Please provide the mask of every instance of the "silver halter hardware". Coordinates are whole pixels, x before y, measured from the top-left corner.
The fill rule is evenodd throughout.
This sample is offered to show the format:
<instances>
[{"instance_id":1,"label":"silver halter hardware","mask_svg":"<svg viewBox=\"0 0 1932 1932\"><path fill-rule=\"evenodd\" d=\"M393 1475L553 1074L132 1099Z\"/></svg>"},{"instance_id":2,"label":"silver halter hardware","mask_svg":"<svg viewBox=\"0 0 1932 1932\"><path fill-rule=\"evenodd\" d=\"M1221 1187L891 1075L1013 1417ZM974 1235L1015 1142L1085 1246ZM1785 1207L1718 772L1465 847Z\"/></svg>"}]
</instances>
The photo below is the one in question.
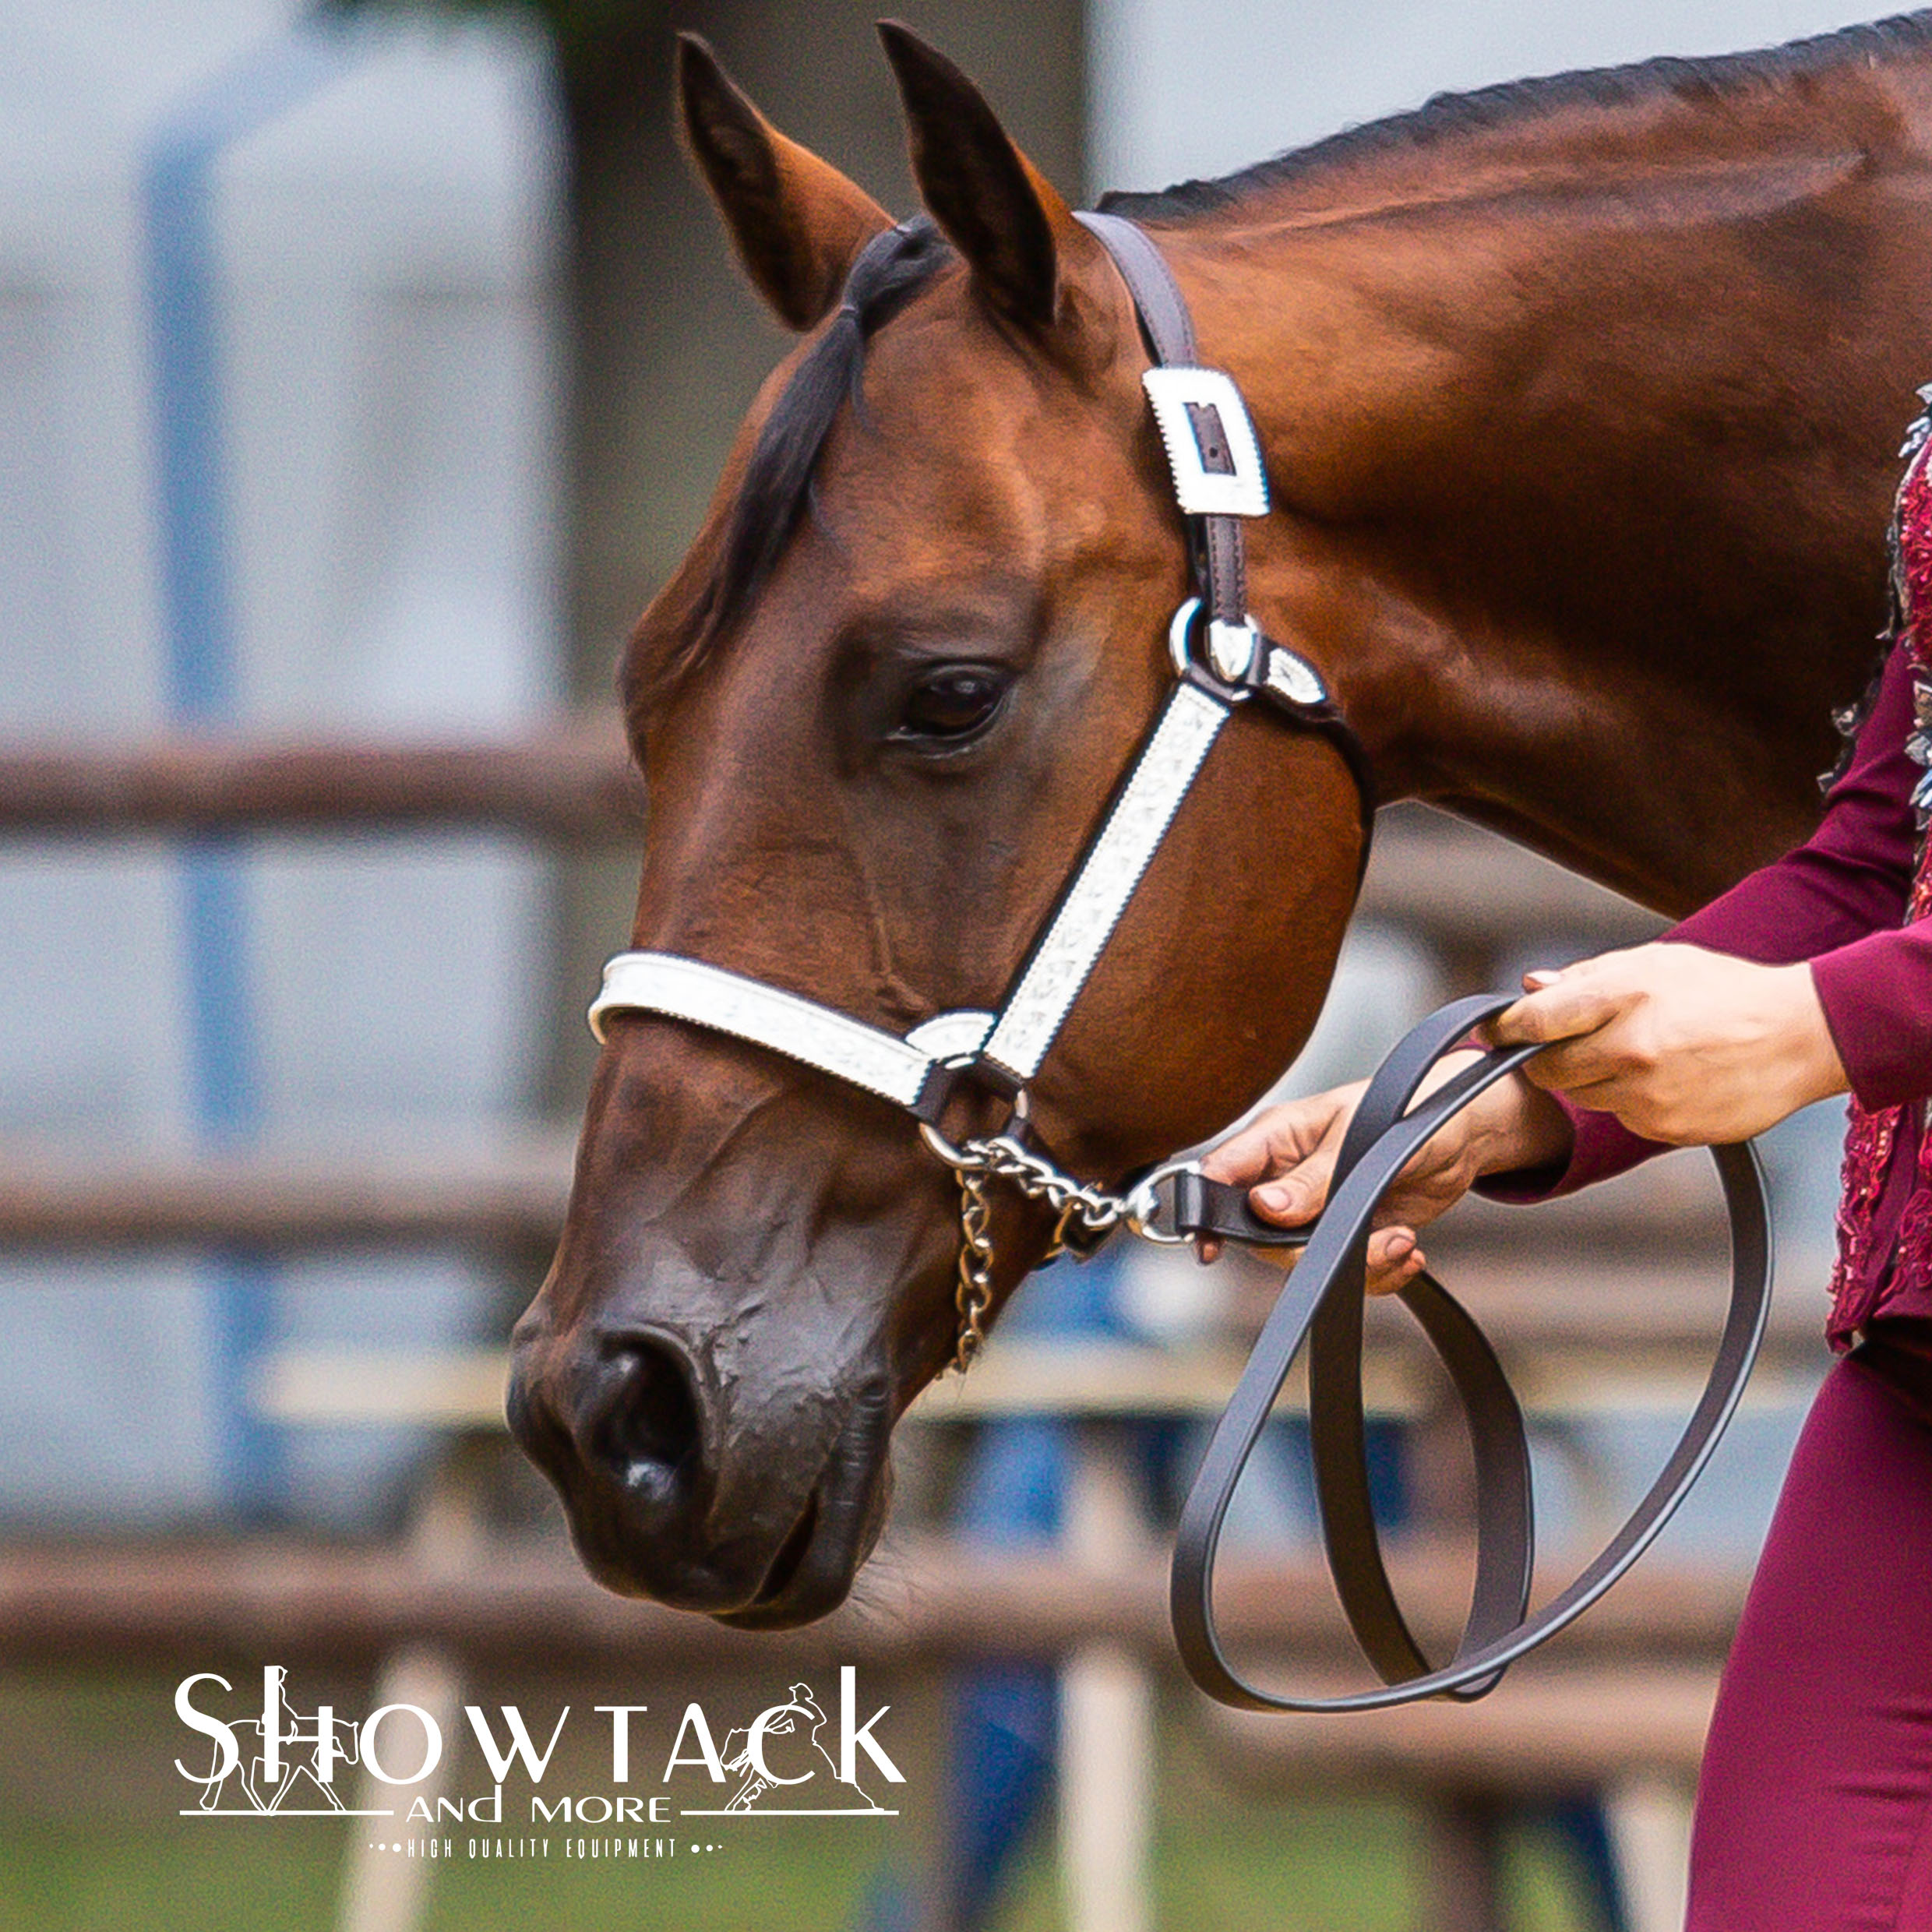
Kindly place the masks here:
<instances>
[{"instance_id":1,"label":"silver halter hardware","mask_svg":"<svg viewBox=\"0 0 1932 1932\"><path fill-rule=\"evenodd\" d=\"M1260 517L1267 513L1267 485L1260 446L1240 392L1231 377L1221 370L1184 365L1155 367L1144 372L1142 380L1170 462L1177 501L1185 515Z\"/></svg>"},{"instance_id":2,"label":"silver halter hardware","mask_svg":"<svg viewBox=\"0 0 1932 1932\"><path fill-rule=\"evenodd\" d=\"M1142 380L1168 455L1200 591L1176 612L1167 634L1176 681L1116 796L998 1013L965 1010L943 1013L901 1036L724 967L659 952L621 952L609 961L588 1018L601 1042L606 1015L631 1010L675 1019L759 1045L880 1096L913 1114L930 1149L956 1173L961 1195L954 1366L964 1371L980 1349L995 1260L985 1190L999 1179L1057 1215L1049 1258L1069 1246L1084 1251L1118 1226L1158 1243L1183 1239L1162 1227L1162 1188L1186 1164L1169 1162L1121 1194L1078 1181L1027 1141L1029 1088L1225 723L1250 696L1264 700L1274 714L1327 735L1348 763L1363 804L1364 862L1373 804L1364 753L1332 704L1320 674L1306 660L1266 637L1239 601L1243 569L1239 519L1266 514L1268 492L1259 442L1238 386L1225 372L1194 365L1191 326L1177 287L1144 234L1116 217L1081 216L1122 269L1156 358ZM937 1130L948 1099L969 1082L1009 1098L1013 1112L1002 1130L954 1145Z\"/></svg>"}]
</instances>

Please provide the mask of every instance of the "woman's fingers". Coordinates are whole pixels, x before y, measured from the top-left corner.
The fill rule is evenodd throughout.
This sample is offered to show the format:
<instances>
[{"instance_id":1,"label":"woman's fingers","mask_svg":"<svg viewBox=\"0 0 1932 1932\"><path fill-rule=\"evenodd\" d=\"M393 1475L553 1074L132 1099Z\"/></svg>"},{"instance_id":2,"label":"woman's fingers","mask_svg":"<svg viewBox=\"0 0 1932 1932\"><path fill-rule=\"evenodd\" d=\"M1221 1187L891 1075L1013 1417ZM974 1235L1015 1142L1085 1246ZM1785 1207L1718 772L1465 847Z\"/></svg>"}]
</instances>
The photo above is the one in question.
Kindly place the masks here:
<instances>
[{"instance_id":1,"label":"woman's fingers","mask_svg":"<svg viewBox=\"0 0 1932 1932\"><path fill-rule=\"evenodd\" d=\"M1498 1045L1564 1041L1595 1031L1619 1015L1625 1003L1620 990L1602 984L1594 976L1573 971L1525 995L1489 1022L1487 1031Z\"/></svg>"},{"instance_id":2,"label":"woman's fingers","mask_svg":"<svg viewBox=\"0 0 1932 1932\"><path fill-rule=\"evenodd\" d=\"M1313 1221L1327 1203L1340 1148L1366 1083L1359 1083L1265 1112L1204 1158L1201 1170L1211 1179L1250 1186L1250 1204L1258 1218L1274 1225L1296 1229ZM1410 1158L1381 1208L1391 1222L1373 1235L1368 1255L1371 1292L1389 1293L1413 1278L1424 1264L1414 1229L1444 1213L1466 1190L1478 1171L1471 1119L1459 1116ZM1451 1056L1440 1071L1445 1079L1478 1055ZM1220 1242L1203 1241L1197 1250L1204 1262L1221 1253Z\"/></svg>"},{"instance_id":3,"label":"woman's fingers","mask_svg":"<svg viewBox=\"0 0 1932 1932\"><path fill-rule=\"evenodd\" d=\"M1202 1162L1202 1172L1210 1179L1250 1187L1250 1204L1260 1218L1277 1226L1297 1227L1315 1218L1325 1204L1338 1149L1362 1089L1356 1084L1267 1111L1242 1132L1214 1149ZM1203 1244L1199 1251L1204 1261L1219 1253L1218 1245Z\"/></svg>"},{"instance_id":4,"label":"woman's fingers","mask_svg":"<svg viewBox=\"0 0 1932 1932\"><path fill-rule=\"evenodd\" d=\"M1202 1171L1209 1179L1250 1186L1287 1171L1314 1151L1348 1116L1361 1091L1359 1085L1344 1088L1268 1109L1239 1132L1213 1149L1202 1162Z\"/></svg>"},{"instance_id":5,"label":"woman's fingers","mask_svg":"<svg viewBox=\"0 0 1932 1932\"><path fill-rule=\"evenodd\" d=\"M1384 1295L1396 1292L1426 1267L1426 1258L1412 1229L1402 1226L1392 1226L1378 1230L1371 1236L1367 1250L1366 1288L1370 1295ZM1218 1259L1223 1243L1211 1237L1197 1243L1197 1258L1204 1266Z\"/></svg>"},{"instance_id":6,"label":"woman's fingers","mask_svg":"<svg viewBox=\"0 0 1932 1932\"><path fill-rule=\"evenodd\" d=\"M1564 1092L1585 1107L1594 1105L1586 1096L1592 1089L1626 1077L1642 1065L1641 1054L1622 1037L1625 1029L1606 1029L1585 1037L1553 1044L1522 1067L1523 1077L1539 1088Z\"/></svg>"},{"instance_id":7,"label":"woman's fingers","mask_svg":"<svg viewBox=\"0 0 1932 1932\"><path fill-rule=\"evenodd\" d=\"M1334 1146L1323 1146L1282 1174L1250 1189L1250 1203L1260 1218L1280 1227L1296 1227L1313 1218L1325 1204L1337 1158Z\"/></svg>"},{"instance_id":8,"label":"woman's fingers","mask_svg":"<svg viewBox=\"0 0 1932 1932\"><path fill-rule=\"evenodd\" d=\"M1417 1248L1417 1239L1414 1230L1405 1225L1396 1225L1377 1230L1371 1236L1367 1247L1367 1263L1373 1271L1385 1271L1409 1257Z\"/></svg>"},{"instance_id":9,"label":"woman's fingers","mask_svg":"<svg viewBox=\"0 0 1932 1932\"><path fill-rule=\"evenodd\" d=\"M1303 1116L1299 1109L1271 1109L1238 1133L1215 1147L1202 1161L1202 1170L1208 1178L1228 1183L1251 1184L1298 1158L1319 1140L1319 1134Z\"/></svg>"},{"instance_id":10,"label":"woman's fingers","mask_svg":"<svg viewBox=\"0 0 1932 1932\"><path fill-rule=\"evenodd\" d=\"M1581 1107L1612 1114L1627 1127L1651 1139L1683 1144L1737 1141L1760 1132L1800 1106L1846 1089L1847 1077L1807 966L1765 964L1669 940L1602 955L1542 980L1493 1023L1497 1039L1549 1043L1523 1070L1529 1083L1561 1093Z\"/></svg>"},{"instance_id":11,"label":"woman's fingers","mask_svg":"<svg viewBox=\"0 0 1932 1932\"><path fill-rule=\"evenodd\" d=\"M1313 1218L1324 1204L1334 1163L1334 1152L1363 1087L1359 1084L1269 1109L1204 1157L1200 1171L1209 1179L1250 1187L1250 1204L1260 1218L1277 1225L1296 1226ZM1208 1237L1197 1243L1197 1256L1204 1265L1216 1260L1223 1250L1221 1240Z\"/></svg>"},{"instance_id":12,"label":"woman's fingers","mask_svg":"<svg viewBox=\"0 0 1932 1932\"><path fill-rule=\"evenodd\" d=\"M1367 1250L1367 1289L1373 1296L1394 1292L1422 1271L1426 1263L1414 1231L1404 1226L1392 1226L1379 1230L1371 1236Z\"/></svg>"},{"instance_id":13,"label":"woman's fingers","mask_svg":"<svg viewBox=\"0 0 1932 1932\"><path fill-rule=\"evenodd\" d=\"M1633 1050L1641 1051L1637 1021L1643 1010L1646 962L1656 947L1609 953L1559 971L1525 975L1525 996L1497 1017L1487 1030L1499 1045L1542 1042L1546 1049L1524 1068L1524 1077L1535 1086L1574 1093L1629 1070Z\"/></svg>"}]
</instances>

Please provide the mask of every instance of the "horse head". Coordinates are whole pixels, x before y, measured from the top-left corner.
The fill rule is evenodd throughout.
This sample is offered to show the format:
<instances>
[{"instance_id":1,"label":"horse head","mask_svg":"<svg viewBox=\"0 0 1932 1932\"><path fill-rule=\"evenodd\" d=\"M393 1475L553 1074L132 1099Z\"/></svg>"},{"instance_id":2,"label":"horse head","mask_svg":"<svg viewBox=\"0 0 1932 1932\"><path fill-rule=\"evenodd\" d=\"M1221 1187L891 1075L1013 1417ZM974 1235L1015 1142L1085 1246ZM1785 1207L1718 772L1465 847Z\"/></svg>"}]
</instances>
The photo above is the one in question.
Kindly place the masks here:
<instances>
[{"instance_id":1,"label":"horse head","mask_svg":"<svg viewBox=\"0 0 1932 1932\"><path fill-rule=\"evenodd\" d=\"M637 626L623 674L627 724L651 800L633 947L714 964L899 1033L943 1010L998 1006L1169 686L1168 622L1190 587L1183 527L1139 379L1148 363L1130 297L1105 252L1021 153L965 76L902 28L885 26L929 222L901 229L857 185L770 126L696 41L682 44L680 107L689 146L753 282L802 341L757 397L692 552ZM958 1190L902 1111L763 1048L672 1017L613 1015L591 1093L566 1225L553 1267L516 1334L510 1416L519 1440L560 1490L583 1560L605 1584L751 1626L808 1621L841 1602L884 1520L892 1424L954 1352ZM1207 1134L1247 1104L1311 1029L1354 901L1361 838L1356 783L1323 739L1239 714L1222 734L1031 1091L1033 1130L1066 1169L1109 1181ZM1046 1251L1052 1217L995 1191L996 1306ZM946 1124L954 1133L998 1118L993 1096L963 1095Z\"/></svg>"}]
</instances>

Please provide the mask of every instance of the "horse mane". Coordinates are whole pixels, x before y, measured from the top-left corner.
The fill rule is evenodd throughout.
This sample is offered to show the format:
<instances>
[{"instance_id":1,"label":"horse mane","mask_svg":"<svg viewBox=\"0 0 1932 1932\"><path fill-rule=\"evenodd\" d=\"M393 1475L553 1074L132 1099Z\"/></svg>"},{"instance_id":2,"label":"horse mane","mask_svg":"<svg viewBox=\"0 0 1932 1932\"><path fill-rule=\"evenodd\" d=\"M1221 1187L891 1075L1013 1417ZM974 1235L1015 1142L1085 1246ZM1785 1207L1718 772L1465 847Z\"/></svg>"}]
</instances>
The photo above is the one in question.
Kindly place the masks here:
<instances>
[{"instance_id":1,"label":"horse mane","mask_svg":"<svg viewBox=\"0 0 1932 1932\"><path fill-rule=\"evenodd\" d=\"M851 270L837 311L798 366L760 429L735 499L714 570L697 602L688 645L669 672L674 677L689 669L741 619L774 571L810 499L817 463L840 410L848 402L860 410L866 345L869 337L929 283L950 252L930 220L919 218L884 231L866 245Z\"/></svg>"},{"instance_id":2,"label":"horse mane","mask_svg":"<svg viewBox=\"0 0 1932 1932\"><path fill-rule=\"evenodd\" d=\"M1315 173L1359 161L1430 149L1448 139L1528 122L1571 107L1613 108L1641 104L1672 93L1686 98L1738 91L1857 62L1869 62L1932 44L1932 11L1922 11L1797 41L1768 50L1697 58L1660 57L1616 68L1578 70L1434 97L1419 108L1349 129L1215 180L1191 180L1155 192L1115 192L1101 198L1101 210L1144 221L1176 222L1224 210L1260 192L1298 182Z\"/></svg>"}]
</instances>

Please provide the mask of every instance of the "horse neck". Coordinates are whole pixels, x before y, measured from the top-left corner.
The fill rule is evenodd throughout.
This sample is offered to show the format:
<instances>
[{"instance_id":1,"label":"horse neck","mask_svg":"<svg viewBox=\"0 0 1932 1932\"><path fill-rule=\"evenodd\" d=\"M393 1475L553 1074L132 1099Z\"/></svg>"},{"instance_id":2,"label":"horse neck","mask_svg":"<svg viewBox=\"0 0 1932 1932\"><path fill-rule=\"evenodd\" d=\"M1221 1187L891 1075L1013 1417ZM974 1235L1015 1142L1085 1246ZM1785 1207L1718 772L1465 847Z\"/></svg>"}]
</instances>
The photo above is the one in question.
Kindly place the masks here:
<instances>
[{"instance_id":1,"label":"horse neck","mask_svg":"<svg viewBox=\"0 0 1932 1932\"><path fill-rule=\"evenodd\" d=\"M1832 753L1829 710L1857 693L1883 616L1883 522L1897 470L1891 455L1920 367L1919 257L1897 181L1913 142L1867 97L1846 98L1836 114L1770 114L1756 131L1729 115L1701 143L1655 110L1622 129L1551 128L1463 157L1444 146L1327 185L1304 179L1155 232L1194 308L1204 355L1240 380L1261 429L1279 510L1253 538L1256 615L1321 661L1373 756L1386 797L1429 796L1667 911L1693 905L1803 835L1817 813L1814 777Z\"/></svg>"}]
</instances>

